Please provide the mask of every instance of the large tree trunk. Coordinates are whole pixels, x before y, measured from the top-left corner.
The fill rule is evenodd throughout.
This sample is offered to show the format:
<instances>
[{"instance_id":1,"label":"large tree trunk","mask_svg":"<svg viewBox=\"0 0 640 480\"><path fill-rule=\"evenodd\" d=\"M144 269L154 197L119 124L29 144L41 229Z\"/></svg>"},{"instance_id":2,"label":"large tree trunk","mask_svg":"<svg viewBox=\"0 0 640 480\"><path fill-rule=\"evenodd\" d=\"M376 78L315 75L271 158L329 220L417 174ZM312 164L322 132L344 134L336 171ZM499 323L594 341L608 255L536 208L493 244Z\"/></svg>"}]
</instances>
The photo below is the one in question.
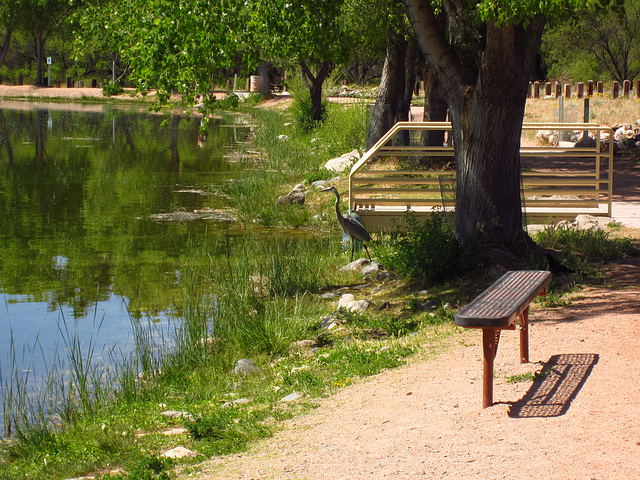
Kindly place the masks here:
<instances>
[{"instance_id":1,"label":"large tree trunk","mask_svg":"<svg viewBox=\"0 0 640 480\"><path fill-rule=\"evenodd\" d=\"M5 61L7 54L9 50L10 42L12 34L13 33L11 28L8 28L1 48L0 51L0 67L2 67Z\"/></svg>"},{"instance_id":2,"label":"large tree trunk","mask_svg":"<svg viewBox=\"0 0 640 480\"><path fill-rule=\"evenodd\" d=\"M267 62L263 62L258 68L258 72L260 80L260 95L265 98L270 96L271 92L270 91L269 64Z\"/></svg>"},{"instance_id":3,"label":"large tree trunk","mask_svg":"<svg viewBox=\"0 0 640 480\"><path fill-rule=\"evenodd\" d=\"M457 175L457 193L455 230L463 245L476 246L481 245L489 248L520 254L524 246L523 237L520 189L520 141L526 101L528 80L534 64L535 52L539 44L544 23L533 20L529 26L533 31L520 25L497 25L489 23L486 30L486 45L481 61L477 84L469 88L453 113L454 131L454 142L460 147L456 149Z\"/></svg>"},{"instance_id":4,"label":"large tree trunk","mask_svg":"<svg viewBox=\"0 0 640 480\"><path fill-rule=\"evenodd\" d=\"M466 65L464 56L456 53L436 21L433 10L428 0L404 0L408 16L426 59L444 90L452 122L457 174L455 235L468 252L477 249L492 260L510 263L523 253L524 240L520 196L520 164L519 149L527 86L544 25L544 17L533 17L525 26L502 23L499 27L489 21L483 26L481 54L474 64ZM477 71L476 79L470 79L469 71Z\"/></svg>"},{"instance_id":5,"label":"large tree trunk","mask_svg":"<svg viewBox=\"0 0 640 480\"><path fill-rule=\"evenodd\" d=\"M44 74L44 45L46 40L43 37L43 31L38 27L35 31L35 51L37 68L36 73L35 85L43 86Z\"/></svg>"},{"instance_id":6,"label":"large tree trunk","mask_svg":"<svg viewBox=\"0 0 640 480\"><path fill-rule=\"evenodd\" d=\"M410 121L411 113L411 104L416 83L416 70L417 42L414 37L407 45L404 61L403 87L398 99L398 108L396 118L396 122ZM401 145L410 145L410 140L409 131L405 130L400 133L399 138Z\"/></svg>"},{"instance_id":7,"label":"large tree trunk","mask_svg":"<svg viewBox=\"0 0 640 480\"><path fill-rule=\"evenodd\" d=\"M324 109L322 103L322 87L325 80L329 75L331 70L332 64L331 60L325 60L318 69L316 75L313 74L305 62L301 62L301 66L304 80L309 90L310 94L312 109L312 120L315 122L319 122L323 120L324 116Z\"/></svg>"},{"instance_id":8,"label":"large tree trunk","mask_svg":"<svg viewBox=\"0 0 640 480\"><path fill-rule=\"evenodd\" d=\"M366 149L370 149L395 123L405 85L405 59L407 47L407 43L403 35L392 30L389 35L385 60L382 76L373 110L367 138Z\"/></svg>"},{"instance_id":9,"label":"large tree trunk","mask_svg":"<svg viewBox=\"0 0 640 480\"><path fill-rule=\"evenodd\" d=\"M444 122L447 118L448 106L441 87L430 68L425 65L422 72L422 76L424 84L425 98L423 113L423 121L428 122ZM421 133L420 145L425 146L443 146L445 139L445 135L443 131L431 130L426 130ZM444 168L447 157L433 156L421 156L415 158L414 163L416 167L438 169Z\"/></svg>"}]
</instances>

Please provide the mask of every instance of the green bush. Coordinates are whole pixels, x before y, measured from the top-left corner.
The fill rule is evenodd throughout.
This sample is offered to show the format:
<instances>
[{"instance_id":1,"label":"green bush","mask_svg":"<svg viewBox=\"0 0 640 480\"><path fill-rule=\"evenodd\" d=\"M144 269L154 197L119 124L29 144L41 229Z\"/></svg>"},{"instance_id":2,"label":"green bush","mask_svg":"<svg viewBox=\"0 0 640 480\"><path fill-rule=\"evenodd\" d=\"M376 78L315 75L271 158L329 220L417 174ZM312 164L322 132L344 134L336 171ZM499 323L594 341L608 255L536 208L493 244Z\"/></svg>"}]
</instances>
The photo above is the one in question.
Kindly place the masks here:
<instances>
[{"instance_id":1,"label":"green bush","mask_svg":"<svg viewBox=\"0 0 640 480\"><path fill-rule=\"evenodd\" d=\"M238 107L239 103L239 97L232 93L221 99L217 100L213 103L213 108L221 110L232 110Z\"/></svg>"},{"instance_id":2,"label":"green bush","mask_svg":"<svg viewBox=\"0 0 640 480\"><path fill-rule=\"evenodd\" d=\"M611 238L610 233L595 227L582 231L572 224L561 224L559 225L552 225L536 233L533 238L538 244L546 248L558 250L564 250L574 254L582 255L586 261L598 261L619 259L631 253L633 249L630 239L624 238Z\"/></svg>"},{"instance_id":3,"label":"green bush","mask_svg":"<svg viewBox=\"0 0 640 480\"><path fill-rule=\"evenodd\" d=\"M103 95L108 97L118 95L124 92L124 88L118 83L109 81L104 84L103 89Z\"/></svg>"},{"instance_id":4,"label":"green bush","mask_svg":"<svg viewBox=\"0 0 640 480\"><path fill-rule=\"evenodd\" d=\"M430 283L436 283L456 276L466 270L467 263L462 250L453 234L453 228L447 221L443 212L438 211L433 213L423 224L419 224L414 214L410 213L406 216L407 232L397 232L397 236L391 247L391 252L382 254L382 261L387 267L401 275L412 278L423 277Z\"/></svg>"},{"instance_id":5,"label":"green bush","mask_svg":"<svg viewBox=\"0 0 640 480\"><path fill-rule=\"evenodd\" d=\"M313 107L309 89L301 82L294 82L291 86L291 93L293 100L291 105L289 111L293 116L298 127L303 132L307 133L312 131L322 124L326 118L328 107L328 101L323 97L321 105L321 117L318 121L313 119Z\"/></svg>"}]
</instances>

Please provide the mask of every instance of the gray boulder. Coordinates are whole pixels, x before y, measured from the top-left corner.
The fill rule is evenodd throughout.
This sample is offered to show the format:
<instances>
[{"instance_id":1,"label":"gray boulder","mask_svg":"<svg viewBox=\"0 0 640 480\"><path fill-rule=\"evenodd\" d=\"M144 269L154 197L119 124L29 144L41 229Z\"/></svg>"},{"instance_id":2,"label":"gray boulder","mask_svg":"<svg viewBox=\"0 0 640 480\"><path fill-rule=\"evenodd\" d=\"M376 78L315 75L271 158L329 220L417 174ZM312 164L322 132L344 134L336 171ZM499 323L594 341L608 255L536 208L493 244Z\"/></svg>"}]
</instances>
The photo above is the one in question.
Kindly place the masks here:
<instances>
[{"instance_id":1,"label":"gray boulder","mask_svg":"<svg viewBox=\"0 0 640 480\"><path fill-rule=\"evenodd\" d=\"M385 269L383 265L378 262L372 262L371 264L366 266L362 268L361 272L363 276L372 275L374 275L381 271Z\"/></svg>"},{"instance_id":2,"label":"gray boulder","mask_svg":"<svg viewBox=\"0 0 640 480\"><path fill-rule=\"evenodd\" d=\"M360 258L360 259L355 260L341 268L340 271L344 271L357 270L361 269L370 263L369 259L364 258Z\"/></svg>"},{"instance_id":3,"label":"gray boulder","mask_svg":"<svg viewBox=\"0 0 640 480\"><path fill-rule=\"evenodd\" d=\"M294 189L286 195L279 197L276 203L277 205L296 204L303 205L305 202L305 197L304 192L305 188L303 184L299 184L294 187Z\"/></svg>"},{"instance_id":4,"label":"gray boulder","mask_svg":"<svg viewBox=\"0 0 640 480\"><path fill-rule=\"evenodd\" d=\"M233 369L233 373L237 375L246 375L257 374L262 373L262 369L255 364L252 360L246 359L239 359Z\"/></svg>"},{"instance_id":5,"label":"gray boulder","mask_svg":"<svg viewBox=\"0 0 640 480\"><path fill-rule=\"evenodd\" d=\"M359 153L355 148L354 150L339 157L334 158L326 162L325 167L328 170L336 172L342 172L350 169L353 164L361 157Z\"/></svg>"}]
</instances>

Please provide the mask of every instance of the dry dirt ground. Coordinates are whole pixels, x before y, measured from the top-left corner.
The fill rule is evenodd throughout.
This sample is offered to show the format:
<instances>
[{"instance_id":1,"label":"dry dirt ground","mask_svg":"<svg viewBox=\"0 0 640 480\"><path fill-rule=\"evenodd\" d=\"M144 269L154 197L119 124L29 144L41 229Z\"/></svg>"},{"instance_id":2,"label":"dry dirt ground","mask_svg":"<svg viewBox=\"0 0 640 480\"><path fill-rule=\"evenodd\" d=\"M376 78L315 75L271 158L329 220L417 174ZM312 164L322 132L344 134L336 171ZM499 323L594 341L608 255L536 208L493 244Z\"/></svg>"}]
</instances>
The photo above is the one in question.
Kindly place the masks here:
<instances>
[{"instance_id":1,"label":"dry dirt ground","mask_svg":"<svg viewBox=\"0 0 640 480\"><path fill-rule=\"evenodd\" d=\"M493 407L481 409L482 382L481 333L469 330L452 338L444 352L392 371L386 371L320 402L318 410L292 421L274 437L258 444L245 454L215 459L203 464L203 473L184 478L211 479L356 479L401 478L611 480L640 479L640 386L639 382L640 362L640 259L634 258L616 263L607 273L607 288L589 287L578 294L570 306L554 309L533 309L530 333L530 364L518 364L518 334L504 331L497 351ZM509 383L508 376L539 371L547 373L541 380Z\"/></svg>"}]
</instances>

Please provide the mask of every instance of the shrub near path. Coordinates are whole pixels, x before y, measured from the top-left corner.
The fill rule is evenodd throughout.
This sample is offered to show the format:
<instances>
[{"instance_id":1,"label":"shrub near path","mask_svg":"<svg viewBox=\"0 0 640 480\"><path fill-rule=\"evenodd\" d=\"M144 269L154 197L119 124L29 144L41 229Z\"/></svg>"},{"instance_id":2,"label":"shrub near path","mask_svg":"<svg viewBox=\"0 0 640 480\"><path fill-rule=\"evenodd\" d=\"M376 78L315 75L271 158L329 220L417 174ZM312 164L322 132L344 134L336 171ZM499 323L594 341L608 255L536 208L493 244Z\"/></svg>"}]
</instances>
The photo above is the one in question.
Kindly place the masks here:
<instances>
[{"instance_id":1,"label":"shrub near path","mask_svg":"<svg viewBox=\"0 0 640 480\"><path fill-rule=\"evenodd\" d=\"M320 408L309 415L289 421L286 429L242 455L214 459L202 465L202 473L182 476L196 479L285 479L464 478L555 479L636 479L640 477L640 417L636 414L640 398L637 376L640 367L640 260L636 257L608 265L603 287L586 287L574 294L571 305L558 309L533 308L530 338L532 364L518 364L518 335L514 332L503 333L495 364L494 407L481 409L482 382L481 333L471 331L452 337L446 350L431 359L414 359L409 366L381 373L320 402Z\"/></svg>"}]
</instances>

